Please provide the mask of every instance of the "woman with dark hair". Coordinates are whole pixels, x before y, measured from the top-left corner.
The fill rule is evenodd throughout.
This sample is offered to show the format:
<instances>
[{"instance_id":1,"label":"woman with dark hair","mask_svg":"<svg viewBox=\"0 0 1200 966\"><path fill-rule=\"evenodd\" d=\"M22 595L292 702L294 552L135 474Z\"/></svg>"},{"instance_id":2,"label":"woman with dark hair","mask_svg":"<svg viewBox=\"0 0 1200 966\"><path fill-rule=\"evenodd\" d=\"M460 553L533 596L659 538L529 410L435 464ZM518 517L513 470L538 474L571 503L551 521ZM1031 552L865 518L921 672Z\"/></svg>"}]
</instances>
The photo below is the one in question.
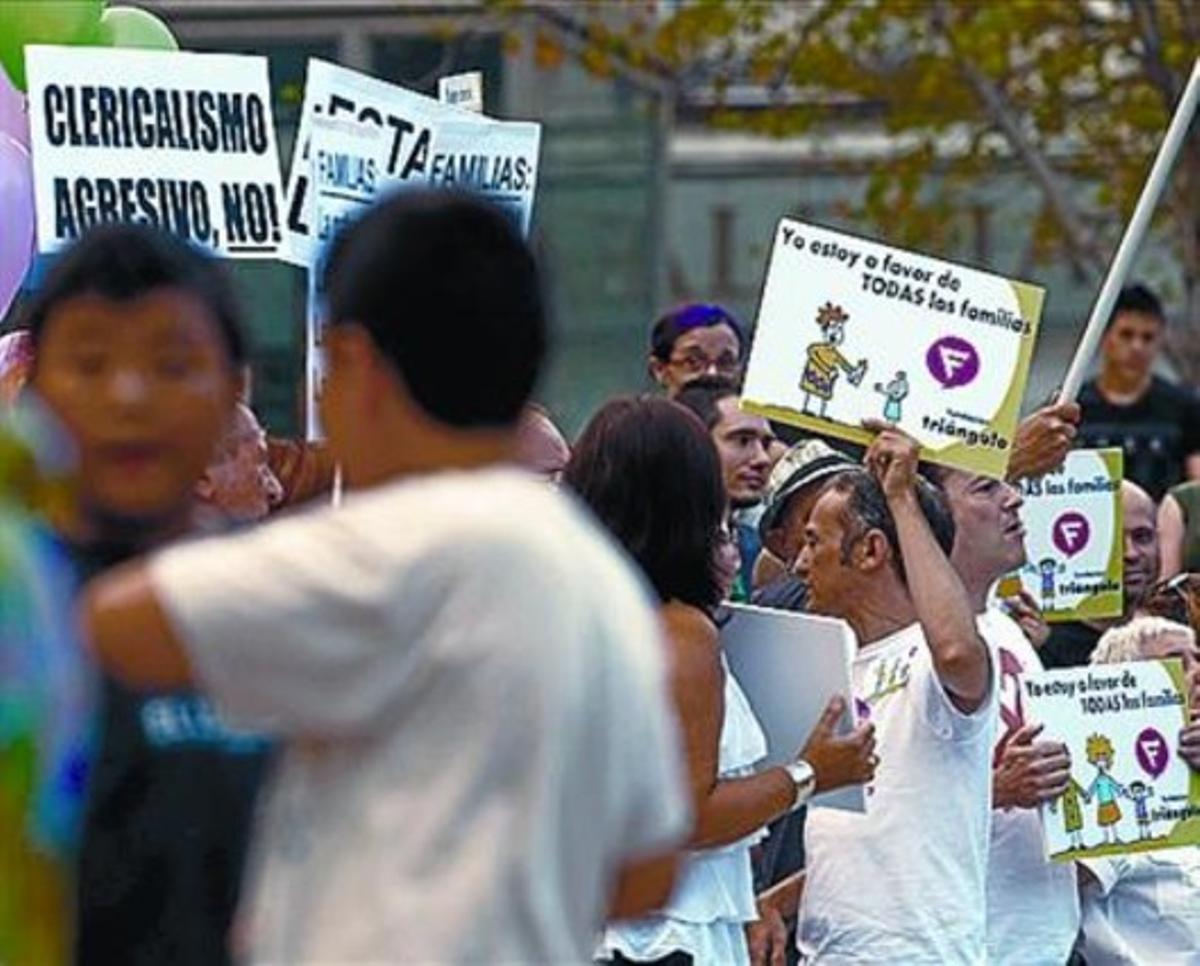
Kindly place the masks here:
<instances>
[{"instance_id":1,"label":"woman with dark hair","mask_svg":"<svg viewBox=\"0 0 1200 966\"><path fill-rule=\"evenodd\" d=\"M744 927L757 917L749 851L767 823L806 802L816 792L870 780L873 772L874 735L869 724L843 738L832 732L844 709L840 699L833 702L793 763L756 773L754 765L768 753L765 738L748 702L721 655L714 613L724 593L723 536L726 502L719 459L708 432L694 414L665 399L617 399L599 410L580 438L563 477L638 562L657 593L673 668L673 697L682 728L695 809L695 824L689 844L694 850L667 907L656 917L608 926L599 955L613 962L749 963Z\"/></svg>"}]
</instances>

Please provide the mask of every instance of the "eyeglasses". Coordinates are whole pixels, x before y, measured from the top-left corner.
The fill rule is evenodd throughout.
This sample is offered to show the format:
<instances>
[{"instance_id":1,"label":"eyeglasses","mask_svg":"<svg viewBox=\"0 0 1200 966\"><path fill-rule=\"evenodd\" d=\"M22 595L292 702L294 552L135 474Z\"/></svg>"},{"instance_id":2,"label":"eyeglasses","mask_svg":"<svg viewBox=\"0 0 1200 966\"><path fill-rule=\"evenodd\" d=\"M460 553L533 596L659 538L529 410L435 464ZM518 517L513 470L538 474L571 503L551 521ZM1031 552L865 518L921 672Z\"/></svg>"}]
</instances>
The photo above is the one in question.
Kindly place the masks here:
<instances>
[{"instance_id":1,"label":"eyeglasses","mask_svg":"<svg viewBox=\"0 0 1200 966\"><path fill-rule=\"evenodd\" d=\"M691 351L679 356L673 356L668 360L669 364L676 366L692 375L698 375L712 370L723 376L735 376L740 372L741 362L737 357L729 354L724 354L714 359L699 351Z\"/></svg>"}]
</instances>

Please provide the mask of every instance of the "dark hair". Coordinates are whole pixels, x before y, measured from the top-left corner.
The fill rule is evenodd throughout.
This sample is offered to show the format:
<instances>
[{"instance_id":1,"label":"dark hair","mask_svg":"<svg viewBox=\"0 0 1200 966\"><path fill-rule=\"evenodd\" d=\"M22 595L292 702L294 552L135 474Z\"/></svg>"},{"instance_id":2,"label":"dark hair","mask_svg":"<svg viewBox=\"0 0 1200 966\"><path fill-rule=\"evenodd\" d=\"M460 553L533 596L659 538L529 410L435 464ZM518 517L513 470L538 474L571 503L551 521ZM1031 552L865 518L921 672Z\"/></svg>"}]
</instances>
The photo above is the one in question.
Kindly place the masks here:
<instances>
[{"instance_id":1,"label":"dark hair","mask_svg":"<svg viewBox=\"0 0 1200 966\"><path fill-rule=\"evenodd\" d=\"M48 319L59 305L76 297L92 295L118 302L133 301L155 290L167 288L179 289L203 303L217 323L232 367L242 366L246 356L240 309L227 274L219 261L176 237L149 226L124 224L103 224L90 229L52 265L44 283L27 308L25 323L33 340L36 362Z\"/></svg>"},{"instance_id":2,"label":"dark hair","mask_svg":"<svg viewBox=\"0 0 1200 966\"><path fill-rule=\"evenodd\" d=\"M694 413L707 427L711 431L723 417L717 405L722 399L739 396L737 385L731 380L720 375L702 375L686 384L675 396L674 401Z\"/></svg>"},{"instance_id":3,"label":"dark hair","mask_svg":"<svg viewBox=\"0 0 1200 966\"><path fill-rule=\"evenodd\" d=\"M831 489L847 495L846 513L851 519L847 523L842 545L842 562L847 564L853 544L870 530L875 529L883 533L892 552L892 562L901 581L908 582L900 547L897 529L884 492L875 477L863 469L853 469L840 474L829 484ZM916 492L920 508L939 546L948 557L951 553L955 535L955 526L950 508L943 491L918 476Z\"/></svg>"},{"instance_id":4,"label":"dark hair","mask_svg":"<svg viewBox=\"0 0 1200 966\"><path fill-rule=\"evenodd\" d=\"M671 310L658 318L654 324L651 333L651 351L653 356L663 362L667 362L671 357L676 340L690 329L727 325L733 330L738 343L739 358L744 356L746 339L744 328L734 315L720 305L705 303L688 303Z\"/></svg>"},{"instance_id":5,"label":"dark hair","mask_svg":"<svg viewBox=\"0 0 1200 966\"><path fill-rule=\"evenodd\" d=\"M661 398L620 398L607 403L590 421L575 446L564 474L564 483L576 491L643 569L662 601L676 600L710 611L720 602L721 592L715 566L718 533L725 510L726 499L719 457L708 433L693 414L675 403Z\"/></svg>"},{"instance_id":6,"label":"dark hair","mask_svg":"<svg viewBox=\"0 0 1200 966\"><path fill-rule=\"evenodd\" d=\"M331 248L325 272L329 323L358 323L366 329L379 352L390 362L419 406L437 421L460 428L511 426L515 424L538 379L547 348L547 323L538 271L532 253L504 213L474 196L444 191L414 191L395 195L375 206L339 236Z\"/></svg>"},{"instance_id":7,"label":"dark hair","mask_svg":"<svg viewBox=\"0 0 1200 966\"><path fill-rule=\"evenodd\" d=\"M1117 298L1107 324L1106 329L1111 327L1121 313L1133 312L1156 318L1161 324L1166 325L1166 317L1161 302L1151 289L1142 284L1133 284L1122 289Z\"/></svg>"}]
</instances>

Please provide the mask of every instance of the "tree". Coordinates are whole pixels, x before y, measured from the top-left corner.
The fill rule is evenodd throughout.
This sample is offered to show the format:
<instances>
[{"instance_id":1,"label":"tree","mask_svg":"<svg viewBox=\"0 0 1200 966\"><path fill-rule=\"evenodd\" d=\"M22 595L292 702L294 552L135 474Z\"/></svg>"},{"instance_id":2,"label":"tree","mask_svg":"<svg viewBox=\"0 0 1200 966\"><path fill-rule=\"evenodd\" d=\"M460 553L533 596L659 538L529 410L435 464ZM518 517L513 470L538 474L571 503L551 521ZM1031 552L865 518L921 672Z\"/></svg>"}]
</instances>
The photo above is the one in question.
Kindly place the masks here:
<instances>
[{"instance_id":1,"label":"tree","mask_svg":"<svg viewBox=\"0 0 1200 966\"><path fill-rule=\"evenodd\" d=\"M741 0L683 0L664 15L660 4L630 1L625 3L523 4L509 1L499 6L535 11L571 44L584 66L605 74L617 60L670 77L681 93L702 88L716 95L709 122L779 136L818 132L833 122L878 125L896 137L895 155L872 170L864 203L854 212L896 242L936 247L954 222L946 215L961 206L972 182L997 166L1017 164L1038 187L1042 203L1033 238L1035 260L1064 259L1098 284L1137 198L1157 147L1200 49L1200 0L798 0L770 3ZM1171 348L1185 377L1200 382L1200 139L1193 134L1185 145L1157 217L1179 263L1185 314ZM763 99L753 111L732 105L727 92L745 84L755 85ZM542 30L537 42L552 45Z\"/></svg>"}]
</instances>

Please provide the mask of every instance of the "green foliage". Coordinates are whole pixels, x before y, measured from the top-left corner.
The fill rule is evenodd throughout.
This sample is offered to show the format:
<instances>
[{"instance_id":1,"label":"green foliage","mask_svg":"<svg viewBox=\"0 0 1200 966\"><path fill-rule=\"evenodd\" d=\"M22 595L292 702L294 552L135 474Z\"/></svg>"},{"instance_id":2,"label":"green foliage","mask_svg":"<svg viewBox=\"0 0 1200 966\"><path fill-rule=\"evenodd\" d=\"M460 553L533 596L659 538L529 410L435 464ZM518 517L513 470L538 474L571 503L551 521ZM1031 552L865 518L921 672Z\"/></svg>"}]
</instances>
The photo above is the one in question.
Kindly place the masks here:
<instances>
[{"instance_id":1,"label":"green foliage","mask_svg":"<svg viewBox=\"0 0 1200 966\"><path fill-rule=\"evenodd\" d=\"M970 185L999 164L1022 164L1046 201L1035 223L1032 250L1038 260L1067 259L1079 270L1098 277L1116 246L1200 46L1200 0L792 0L766 3L749 0L686 0L664 18L643 2L519 4L525 12L552 9L560 22L576 23L585 39L582 63L608 73L617 61L655 70L687 89L705 88L718 95L709 122L778 137L821 133L826 126L862 125L895 135L896 155L872 167L864 200L852 214L868 220L892 241L937 249L955 220L946 215L963 208ZM1176 165L1174 182L1157 215L1175 242L1193 323L1200 330L1200 139L1194 136ZM735 85L755 84L767 92L768 106L749 109L720 102ZM1194 351L1200 376L1200 331Z\"/></svg>"}]
</instances>

